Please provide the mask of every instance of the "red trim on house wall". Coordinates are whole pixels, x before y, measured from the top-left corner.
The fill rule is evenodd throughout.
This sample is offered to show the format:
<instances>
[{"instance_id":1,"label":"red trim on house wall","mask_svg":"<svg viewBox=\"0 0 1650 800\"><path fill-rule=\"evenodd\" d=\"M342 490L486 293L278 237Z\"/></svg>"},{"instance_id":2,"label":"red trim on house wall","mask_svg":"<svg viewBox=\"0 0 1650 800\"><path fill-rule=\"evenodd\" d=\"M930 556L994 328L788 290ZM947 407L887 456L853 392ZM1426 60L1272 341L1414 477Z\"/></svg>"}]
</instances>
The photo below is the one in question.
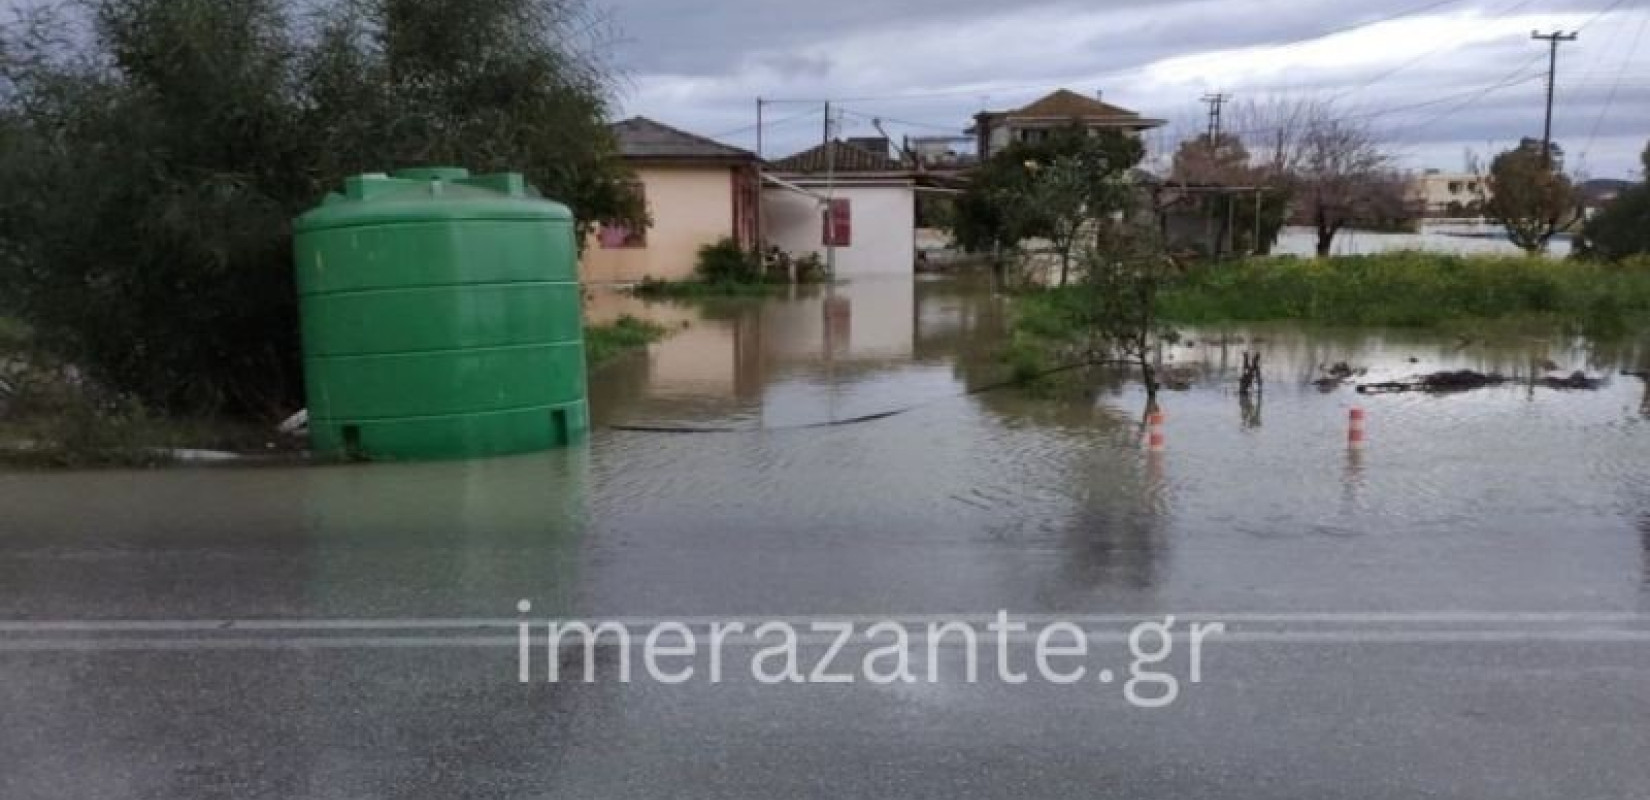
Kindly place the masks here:
<instances>
[{"instance_id":1,"label":"red trim on house wall","mask_svg":"<svg viewBox=\"0 0 1650 800\"><path fill-rule=\"evenodd\" d=\"M739 245L747 249L756 249L760 235L760 194L759 177L754 168L740 167L730 171L733 223L733 235Z\"/></svg>"}]
</instances>

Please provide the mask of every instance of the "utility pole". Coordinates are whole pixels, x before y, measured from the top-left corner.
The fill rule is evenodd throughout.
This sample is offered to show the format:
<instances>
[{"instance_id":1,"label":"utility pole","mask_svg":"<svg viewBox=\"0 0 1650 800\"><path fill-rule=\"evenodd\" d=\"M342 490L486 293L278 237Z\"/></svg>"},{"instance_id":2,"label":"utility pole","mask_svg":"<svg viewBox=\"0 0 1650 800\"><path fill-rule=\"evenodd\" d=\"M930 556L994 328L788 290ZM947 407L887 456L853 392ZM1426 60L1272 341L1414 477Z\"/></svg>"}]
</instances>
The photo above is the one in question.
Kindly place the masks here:
<instances>
[{"instance_id":1,"label":"utility pole","mask_svg":"<svg viewBox=\"0 0 1650 800\"><path fill-rule=\"evenodd\" d=\"M1215 147L1221 134L1222 122L1222 110L1225 103L1230 99L1230 95L1222 93L1205 94L1200 100L1209 106L1209 117L1207 137L1211 149Z\"/></svg>"},{"instance_id":2,"label":"utility pole","mask_svg":"<svg viewBox=\"0 0 1650 800\"><path fill-rule=\"evenodd\" d=\"M1550 167L1552 147L1551 141L1552 121L1556 76L1556 62L1559 43L1578 40L1578 32L1566 34L1558 31L1543 35L1538 31L1532 31L1532 39L1548 41L1550 49L1542 156L1544 166Z\"/></svg>"},{"instance_id":3,"label":"utility pole","mask_svg":"<svg viewBox=\"0 0 1650 800\"><path fill-rule=\"evenodd\" d=\"M763 156L763 116L765 101L760 97L756 97L756 154L760 162Z\"/></svg>"}]
</instances>

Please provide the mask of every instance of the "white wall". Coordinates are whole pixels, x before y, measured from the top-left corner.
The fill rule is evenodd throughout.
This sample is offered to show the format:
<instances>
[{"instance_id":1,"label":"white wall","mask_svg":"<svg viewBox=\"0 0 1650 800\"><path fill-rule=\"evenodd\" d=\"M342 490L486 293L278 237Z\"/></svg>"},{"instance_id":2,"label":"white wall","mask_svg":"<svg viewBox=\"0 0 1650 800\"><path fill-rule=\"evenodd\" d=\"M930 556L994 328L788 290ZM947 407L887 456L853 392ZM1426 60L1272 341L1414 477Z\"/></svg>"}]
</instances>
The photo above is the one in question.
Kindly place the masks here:
<instances>
[{"instance_id":1,"label":"white wall","mask_svg":"<svg viewBox=\"0 0 1650 800\"><path fill-rule=\"evenodd\" d=\"M880 276L909 276L913 275L915 243L914 191L909 183L895 185L857 186L838 184L831 196L850 199L852 219L852 246L836 248L836 278L844 280ZM812 252L824 257L823 234L823 216L818 200L781 187L767 186L763 193L763 226L765 242L797 255ZM824 194L824 186L798 183L809 190Z\"/></svg>"}]
</instances>

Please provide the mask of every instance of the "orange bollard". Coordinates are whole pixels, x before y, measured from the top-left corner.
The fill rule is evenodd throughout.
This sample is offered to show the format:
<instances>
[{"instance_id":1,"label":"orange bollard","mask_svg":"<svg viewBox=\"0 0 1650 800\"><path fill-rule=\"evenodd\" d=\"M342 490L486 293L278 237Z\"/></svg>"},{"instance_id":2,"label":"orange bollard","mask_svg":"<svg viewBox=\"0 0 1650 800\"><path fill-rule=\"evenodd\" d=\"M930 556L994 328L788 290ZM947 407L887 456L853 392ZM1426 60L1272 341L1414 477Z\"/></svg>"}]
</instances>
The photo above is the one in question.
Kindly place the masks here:
<instances>
[{"instance_id":1,"label":"orange bollard","mask_svg":"<svg viewBox=\"0 0 1650 800\"><path fill-rule=\"evenodd\" d=\"M1148 432L1147 449L1151 452L1161 452L1165 449L1166 441L1163 430L1164 414L1158 410L1148 415Z\"/></svg>"},{"instance_id":2,"label":"orange bollard","mask_svg":"<svg viewBox=\"0 0 1650 800\"><path fill-rule=\"evenodd\" d=\"M1365 413L1363 408L1351 408L1349 418L1348 441L1349 448L1355 450L1362 449L1365 444Z\"/></svg>"}]
</instances>

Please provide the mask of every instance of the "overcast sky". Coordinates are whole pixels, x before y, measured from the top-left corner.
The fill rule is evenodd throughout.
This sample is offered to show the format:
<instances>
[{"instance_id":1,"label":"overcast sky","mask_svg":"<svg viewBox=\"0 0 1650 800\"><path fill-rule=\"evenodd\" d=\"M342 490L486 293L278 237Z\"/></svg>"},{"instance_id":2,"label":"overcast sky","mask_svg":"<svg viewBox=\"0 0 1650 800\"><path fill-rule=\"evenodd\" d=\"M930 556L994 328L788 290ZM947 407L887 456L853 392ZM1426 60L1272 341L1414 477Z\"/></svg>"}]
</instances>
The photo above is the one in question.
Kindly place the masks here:
<instances>
[{"instance_id":1,"label":"overcast sky","mask_svg":"<svg viewBox=\"0 0 1650 800\"><path fill-rule=\"evenodd\" d=\"M622 36L613 60L627 75L619 106L623 116L641 115L742 146L755 147L755 98L834 100L845 110L843 135L876 135L870 119L880 117L892 136L960 133L978 110L1014 108L1058 87L1103 94L1106 100L1172 123L1154 144L1163 148L1202 127L1205 92L1230 92L1238 103L1281 96L1329 99L1377 127L1411 167L1461 168L1468 147L1485 154L1541 132L1547 45L1530 39L1531 30L1581 30L1579 41L1561 46L1554 136L1569 152L1568 164L1594 177L1637 177L1638 154L1650 137L1650 0L1019 0L595 0L610 9ZM774 158L819 142L823 126L819 104L786 102L767 107L764 152Z\"/></svg>"}]
</instances>

